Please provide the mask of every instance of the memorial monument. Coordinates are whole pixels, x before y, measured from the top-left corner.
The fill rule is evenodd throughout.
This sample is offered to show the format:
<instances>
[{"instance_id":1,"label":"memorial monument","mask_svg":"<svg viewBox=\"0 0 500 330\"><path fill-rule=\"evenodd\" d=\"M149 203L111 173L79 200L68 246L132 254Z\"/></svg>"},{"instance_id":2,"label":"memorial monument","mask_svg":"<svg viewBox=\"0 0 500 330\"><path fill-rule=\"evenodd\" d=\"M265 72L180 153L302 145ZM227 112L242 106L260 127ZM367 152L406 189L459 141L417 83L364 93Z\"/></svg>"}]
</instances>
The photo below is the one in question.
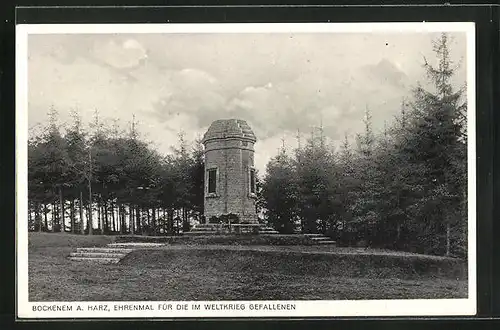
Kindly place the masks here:
<instances>
[{"instance_id":1,"label":"memorial monument","mask_svg":"<svg viewBox=\"0 0 500 330\"><path fill-rule=\"evenodd\" d=\"M254 165L254 145L256 141L256 137L246 121L237 119L214 120L202 140L204 147L205 171L204 213L207 223L211 217L232 214L237 215L240 223L258 224L256 209L256 175Z\"/></svg>"}]
</instances>

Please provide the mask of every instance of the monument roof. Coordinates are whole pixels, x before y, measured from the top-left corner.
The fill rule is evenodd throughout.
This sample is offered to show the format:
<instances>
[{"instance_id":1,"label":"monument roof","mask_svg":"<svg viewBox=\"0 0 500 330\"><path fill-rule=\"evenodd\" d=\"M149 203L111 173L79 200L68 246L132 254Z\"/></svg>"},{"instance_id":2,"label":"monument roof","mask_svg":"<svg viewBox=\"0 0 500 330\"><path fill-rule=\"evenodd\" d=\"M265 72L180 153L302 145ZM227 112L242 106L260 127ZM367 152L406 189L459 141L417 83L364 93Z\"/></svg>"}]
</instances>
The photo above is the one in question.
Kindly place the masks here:
<instances>
[{"instance_id":1,"label":"monument roof","mask_svg":"<svg viewBox=\"0 0 500 330\"><path fill-rule=\"evenodd\" d=\"M213 122L205 134L203 138L202 143L206 142L213 139L236 138L240 138L250 140L254 142L257 140L252 130L246 121L238 119L221 119Z\"/></svg>"}]
</instances>

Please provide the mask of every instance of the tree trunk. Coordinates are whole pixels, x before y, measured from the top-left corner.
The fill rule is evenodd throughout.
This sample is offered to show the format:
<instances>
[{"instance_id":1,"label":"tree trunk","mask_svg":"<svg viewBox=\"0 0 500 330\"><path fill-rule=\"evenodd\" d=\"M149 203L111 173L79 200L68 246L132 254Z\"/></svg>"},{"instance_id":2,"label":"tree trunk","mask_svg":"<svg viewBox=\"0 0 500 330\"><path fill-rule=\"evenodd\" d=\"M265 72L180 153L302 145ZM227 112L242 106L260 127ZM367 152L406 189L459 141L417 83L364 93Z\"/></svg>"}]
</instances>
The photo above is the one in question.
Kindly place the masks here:
<instances>
[{"instance_id":1,"label":"tree trunk","mask_svg":"<svg viewBox=\"0 0 500 330\"><path fill-rule=\"evenodd\" d=\"M139 235L141 230L140 223L140 211L138 206L135 206L134 211L134 218L135 232L138 236Z\"/></svg>"},{"instance_id":2,"label":"tree trunk","mask_svg":"<svg viewBox=\"0 0 500 330\"><path fill-rule=\"evenodd\" d=\"M89 235L93 235L93 209L92 190L91 183L89 180L89 205L88 209L89 209L88 221L88 225Z\"/></svg>"},{"instance_id":3,"label":"tree trunk","mask_svg":"<svg viewBox=\"0 0 500 330\"><path fill-rule=\"evenodd\" d=\"M124 215L123 213L124 219L124 226L126 221L126 227L124 227L124 234L125 233L131 233L131 224L130 220L131 216L131 211L129 203L128 205L123 205L123 209Z\"/></svg>"},{"instance_id":4,"label":"tree trunk","mask_svg":"<svg viewBox=\"0 0 500 330\"><path fill-rule=\"evenodd\" d=\"M75 202L77 202L73 199L71 199L70 210L70 215L71 227L71 231L74 235L75 231Z\"/></svg>"},{"instance_id":5,"label":"tree trunk","mask_svg":"<svg viewBox=\"0 0 500 330\"><path fill-rule=\"evenodd\" d=\"M141 214L141 210L139 206L136 206L136 208L135 212L137 225L136 229L137 233L141 233L142 234Z\"/></svg>"},{"instance_id":6,"label":"tree trunk","mask_svg":"<svg viewBox=\"0 0 500 330\"><path fill-rule=\"evenodd\" d=\"M182 223L182 231L184 232L185 225L186 221L186 212L185 208L182 208L181 213L182 221L181 219Z\"/></svg>"},{"instance_id":7,"label":"tree trunk","mask_svg":"<svg viewBox=\"0 0 500 330\"><path fill-rule=\"evenodd\" d=\"M135 218L134 209L130 204L129 207L129 220L131 236L135 234Z\"/></svg>"},{"instance_id":8,"label":"tree trunk","mask_svg":"<svg viewBox=\"0 0 500 330\"><path fill-rule=\"evenodd\" d=\"M39 212L39 206L38 202L34 202L36 203L30 203L29 212L29 216L30 220L29 221L33 223L33 231L37 232L37 222L39 227L38 230L38 232L41 225L41 218ZM34 215L32 214L32 210L34 207ZM34 216L34 220L33 218Z\"/></svg>"},{"instance_id":9,"label":"tree trunk","mask_svg":"<svg viewBox=\"0 0 500 330\"><path fill-rule=\"evenodd\" d=\"M121 234L123 234L123 213L122 206L118 201L116 206L118 214L117 213L118 217L117 222L117 226L116 230Z\"/></svg>"},{"instance_id":10,"label":"tree trunk","mask_svg":"<svg viewBox=\"0 0 500 330\"><path fill-rule=\"evenodd\" d=\"M140 223L139 219L140 215L139 214L139 210L138 206L135 206L134 209L134 219L135 233L138 234L139 234L140 230Z\"/></svg>"},{"instance_id":11,"label":"tree trunk","mask_svg":"<svg viewBox=\"0 0 500 330\"><path fill-rule=\"evenodd\" d=\"M99 234L102 234L101 219L102 218L101 211L101 203L99 194L98 193L97 200L97 218Z\"/></svg>"},{"instance_id":12,"label":"tree trunk","mask_svg":"<svg viewBox=\"0 0 500 330\"><path fill-rule=\"evenodd\" d=\"M174 227L173 229L174 217L174 211L173 209L169 209L168 212L167 229L168 236L169 235L173 235Z\"/></svg>"},{"instance_id":13,"label":"tree trunk","mask_svg":"<svg viewBox=\"0 0 500 330\"><path fill-rule=\"evenodd\" d=\"M183 229L182 229L184 233L185 230L188 226L188 222L187 209L183 208L182 213L182 217L183 217L182 221Z\"/></svg>"},{"instance_id":14,"label":"tree trunk","mask_svg":"<svg viewBox=\"0 0 500 330\"><path fill-rule=\"evenodd\" d=\"M177 212L176 221L176 232L178 236L180 233L180 229L179 220L183 221L182 220L182 214L181 212L181 217L179 217L179 212ZM182 208L181 211L182 213Z\"/></svg>"},{"instance_id":15,"label":"tree trunk","mask_svg":"<svg viewBox=\"0 0 500 330\"><path fill-rule=\"evenodd\" d=\"M64 204L62 191L62 187L59 187L59 194L60 212L60 224L61 228L60 230L61 232L65 232L65 221L64 208Z\"/></svg>"},{"instance_id":16,"label":"tree trunk","mask_svg":"<svg viewBox=\"0 0 500 330\"><path fill-rule=\"evenodd\" d=\"M129 232L130 230L130 228L127 228L127 224L131 224L129 223L131 222L127 221L127 213L131 212L130 211L127 207L126 205L122 205L122 212L123 220L122 224L123 228L123 232L124 234Z\"/></svg>"},{"instance_id":17,"label":"tree trunk","mask_svg":"<svg viewBox=\"0 0 500 330\"><path fill-rule=\"evenodd\" d=\"M450 254L450 225L448 222L446 225L446 256L449 256Z\"/></svg>"},{"instance_id":18,"label":"tree trunk","mask_svg":"<svg viewBox=\"0 0 500 330\"><path fill-rule=\"evenodd\" d=\"M89 235L93 235L93 221L92 206L93 202L92 197L92 151L90 147L89 150L89 168L88 181L89 201L89 215L88 219L89 225L88 224L89 231Z\"/></svg>"},{"instance_id":19,"label":"tree trunk","mask_svg":"<svg viewBox=\"0 0 500 330\"><path fill-rule=\"evenodd\" d=\"M30 225L33 223L33 231L36 231L36 225L34 221L33 222L32 208L32 203L30 202L28 202L28 231L30 231ZM35 220L36 218L36 210L35 212Z\"/></svg>"},{"instance_id":20,"label":"tree trunk","mask_svg":"<svg viewBox=\"0 0 500 330\"><path fill-rule=\"evenodd\" d=\"M79 208L79 216L80 232L83 236L84 232L84 228L83 215L83 206L84 208L83 201L83 196L82 191L80 191Z\"/></svg>"},{"instance_id":21,"label":"tree trunk","mask_svg":"<svg viewBox=\"0 0 500 330\"><path fill-rule=\"evenodd\" d=\"M41 225L41 221L39 219L40 216L37 202L32 202L28 201L28 231L38 232L38 223L39 221ZM31 225L33 229L32 231L31 229Z\"/></svg>"},{"instance_id":22,"label":"tree trunk","mask_svg":"<svg viewBox=\"0 0 500 330\"><path fill-rule=\"evenodd\" d=\"M162 210L161 205L159 208L158 206L157 212L156 223L157 221L156 228L157 235L160 235L161 233L161 227L162 217L161 212L162 214Z\"/></svg>"},{"instance_id":23,"label":"tree trunk","mask_svg":"<svg viewBox=\"0 0 500 330\"><path fill-rule=\"evenodd\" d=\"M163 229L163 234L167 234L167 230L166 226L167 220L166 216L166 212L165 208L162 208L163 215L162 219L162 223L161 225Z\"/></svg>"},{"instance_id":24,"label":"tree trunk","mask_svg":"<svg viewBox=\"0 0 500 330\"><path fill-rule=\"evenodd\" d=\"M157 235L157 231L156 218L156 208L153 208L152 211L152 223L153 231L154 235Z\"/></svg>"},{"instance_id":25,"label":"tree trunk","mask_svg":"<svg viewBox=\"0 0 500 330\"><path fill-rule=\"evenodd\" d=\"M110 203L112 223L112 232L117 232L117 225L115 221L116 221L115 214L115 205L113 201L110 202Z\"/></svg>"},{"instance_id":26,"label":"tree trunk","mask_svg":"<svg viewBox=\"0 0 500 330\"><path fill-rule=\"evenodd\" d=\"M47 206L44 202L43 207L43 209L42 210L44 214L44 220L45 226L44 224L45 231L48 231L48 218L47 214L48 214L47 210Z\"/></svg>"},{"instance_id":27,"label":"tree trunk","mask_svg":"<svg viewBox=\"0 0 500 330\"><path fill-rule=\"evenodd\" d=\"M57 214L56 205L53 201L52 203L51 215L52 217L52 232L55 232Z\"/></svg>"},{"instance_id":28,"label":"tree trunk","mask_svg":"<svg viewBox=\"0 0 500 330\"><path fill-rule=\"evenodd\" d=\"M117 203L118 213L118 217L119 231L123 236L124 230L123 232L124 222L124 217L123 206L119 203Z\"/></svg>"},{"instance_id":29,"label":"tree trunk","mask_svg":"<svg viewBox=\"0 0 500 330\"><path fill-rule=\"evenodd\" d=\"M109 233L110 230L108 212L108 201L107 199L103 201L104 220L104 225L103 227L106 234Z\"/></svg>"},{"instance_id":30,"label":"tree trunk","mask_svg":"<svg viewBox=\"0 0 500 330\"><path fill-rule=\"evenodd\" d=\"M143 229L144 225L143 220L143 212L142 207L138 207L136 211L137 220L138 222L137 233L142 235L143 233Z\"/></svg>"},{"instance_id":31,"label":"tree trunk","mask_svg":"<svg viewBox=\"0 0 500 330\"><path fill-rule=\"evenodd\" d=\"M146 208L147 225L147 226L149 229L151 233L151 229L152 225L151 222L150 209L148 208Z\"/></svg>"},{"instance_id":32,"label":"tree trunk","mask_svg":"<svg viewBox=\"0 0 500 330\"><path fill-rule=\"evenodd\" d=\"M130 222L131 221L127 220L127 216L130 216L130 210L127 205L122 205L123 219L123 233L129 233L130 231Z\"/></svg>"},{"instance_id":33,"label":"tree trunk","mask_svg":"<svg viewBox=\"0 0 500 330\"><path fill-rule=\"evenodd\" d=\"M116 220L115 227L115 231L118 232L120 231L121 225L120 206L119 208L118 204L114 204L113 211L113 216L114 216ZM116 210L116 215L115 213Z\"/></svg>"},{"instance_id":34,"label":"tree trunk","mask_svg":"<svg viewBox=\"0 0 500 330\"><path fill-rule=\"evenodd\" d=\"M41 218L39 212L39 204L36 202L28 202L28 225L30 228L30 224L33 224L33 230L34 232L39 231L39 229L36 225L41 226Z\"/></svg>"},{"instance_id":35,"label":"tree trunk","mask_svg":"<svg viewBox=\"0 0 500 330\"><path fill-rule=\"evenodd\" d=\"M40 214L39 215L39 232L43 231L42 230L42 218ZM40 210L40 205L42 205L38 202L36 203L36 207L39 213ZM43 209L42 210L43 212Z\"/></svg>"}]
</instances>

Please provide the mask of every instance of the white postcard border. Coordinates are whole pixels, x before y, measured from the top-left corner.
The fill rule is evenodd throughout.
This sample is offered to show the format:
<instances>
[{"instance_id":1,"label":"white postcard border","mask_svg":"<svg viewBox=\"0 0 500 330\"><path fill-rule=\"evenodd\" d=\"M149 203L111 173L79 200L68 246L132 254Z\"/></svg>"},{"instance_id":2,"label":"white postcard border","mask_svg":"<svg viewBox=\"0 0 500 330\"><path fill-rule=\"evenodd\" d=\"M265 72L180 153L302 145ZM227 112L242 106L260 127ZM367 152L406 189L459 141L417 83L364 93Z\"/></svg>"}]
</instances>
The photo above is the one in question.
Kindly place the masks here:
<instances>
[{"instance_id":1,"label":"white postcard border","mask_svg":"<svg viewBox=\"0 0 500 330\"><path fill-rule=\"evenodd\" d=\"M471 22L422 22L418 23L358 23L240 24L43 24L25 25L21 24L16 26L16 241L17 317L24 318L132 318L220 317L317 317L340 316L436 316L475 315L477 306L476 269L476 189L475 64L475 25ZM464 32L467 36L468 167L468 299L458 299L326 301L250 301L142 302L28 302L28 249L27 212L28 190L27 185L28 97L28 34L90 34L123 33L135 34L142 33L341 33L418 33L441 32ZM245 310L216 310L203 308L208 304L240 304ZM143 306L142 311L114 310L115 306L130 305ZM293 310L285 309L276 310L278 304L285 306L295 306ZM107 306L108 310L94 311L98 305ZM268 310L260 308L258 304L269 306ZM172 309L162 310L160 306L168 306ZM149 305L153 306L154 310L144 309ZM200 305L200 309L193 309L193 305ZM66 308L72 311L57 311ZM79 305L82 310L77 310Z\"/></svg>"}]
</instances>

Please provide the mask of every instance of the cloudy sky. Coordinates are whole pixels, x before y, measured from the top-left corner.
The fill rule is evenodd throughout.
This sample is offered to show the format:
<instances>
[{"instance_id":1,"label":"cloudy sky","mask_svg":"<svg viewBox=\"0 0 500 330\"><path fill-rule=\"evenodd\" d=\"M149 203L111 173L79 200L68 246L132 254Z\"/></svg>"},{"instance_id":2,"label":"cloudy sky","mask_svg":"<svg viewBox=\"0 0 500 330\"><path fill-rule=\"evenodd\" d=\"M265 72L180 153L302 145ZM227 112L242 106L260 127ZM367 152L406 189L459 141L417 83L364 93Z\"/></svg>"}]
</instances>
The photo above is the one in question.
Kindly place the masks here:
<instances>
[{"instance_id":1,"label":"cloudy sky","mask_svg":"<svg viewBox=\"0 0 500 330\"><path fill-rule=\"evenodd\" d=\"M262 173L269 158L275 155L283 139L289 148L295 147L298 129L306 137L316 125L323 124L325 133L332 143L342 140L345 134L352 136L362 130L362 120L366 106L371 110L375 129L382 129L385 120L390 123L398 111L401 100L418 81L423 81L425 76L422 69L423 55L430 61L434 61L431 42L438 34L425 33L361 34L326 33L322 34L132 34L30 35L28 41L28 65L29 125L33 133L47 122L47 111L52 106L58 110L61 123L71 123L70 113L73 108L79 112L84 122L92 121L94 110L98 109L101 117L110 123L115 118L124 129L135 115L141 135L163 153L169 153L181 129L188 140L201 136L213 120L224 118L238 118L247 120L257 136L255 165ZM465 70L466 34L452 34L452 58L455 63L463 62L456 80L459 85L466 81Z\"/></svg>"}]
</instances>

